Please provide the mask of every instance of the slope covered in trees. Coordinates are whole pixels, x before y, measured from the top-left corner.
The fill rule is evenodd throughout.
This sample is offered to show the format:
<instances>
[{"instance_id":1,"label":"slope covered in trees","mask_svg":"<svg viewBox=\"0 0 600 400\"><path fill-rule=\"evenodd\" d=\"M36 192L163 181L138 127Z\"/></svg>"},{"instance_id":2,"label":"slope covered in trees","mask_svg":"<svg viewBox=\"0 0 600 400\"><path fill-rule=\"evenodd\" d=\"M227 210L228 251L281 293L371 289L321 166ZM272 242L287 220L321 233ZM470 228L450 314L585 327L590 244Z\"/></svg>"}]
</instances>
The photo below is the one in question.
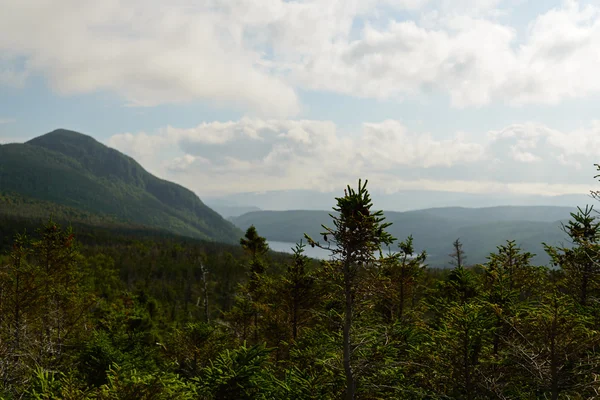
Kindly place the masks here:
<instances>
[{"instance_id":1,"label":"slope covered in trees","mask_svg":"<svg viewBox=\"0 0 600 400\"><path fill-rule=\"evenodd\" d=\"M465 250L469 253L471 262L478 263L485 262L487 255L494 250L498 244L508 238L514 239L521 247L534 254L533 262L546 265L550 260L545 251L542 243L557 244L565 241L566 237L560 229L560 224L568 219L575 208L543 206L515 206L513 207L466 208L453 207L428 209L406 212L385 212L386 217L392 224L388 230L396 237L414 236L414 245L417 250L426 250L429 255L429 264L436 266L447 266L447 255L452 251L451 244L456 238L460 238ZM268 240L287 242L295 242L301 238L305 232L315 237L318 233L321 225L330 223L331 219L328 211L298 210L290 211L256 211L229 219L241 229L246 229L253 224Z\"/></svg>"},{"instance_id":2,"label":"slope covered in trees","mask_svg":"<svg viewBox=\"0 0 600 400\"><path fill-rule=\"evenodd\" d=\"M469 255L459 239L451 242L450 271L428 267L428 253L415 251L413 237L399 238L389 234L393 226L382 212L374 210L365 184L359 183L357 191L350 187L337 201L334 218L313 236L307 234L292 256L271 253L259 229L251 225L236 246L176 237L144 236L123 229L119 235L107 228L66 228L47 220L34 234L16 235L0 258L0 397L46 399L325 399L568 399L596 398L600 392L600 301L600 224L591 208L574 211L562 233L570 238L570 247L544 246L555 268L536 265L531 256L513 241L501 241L485 263L469 267ZM326 248L333 256L330 261L317 262L304 256L304 245ZM380 254L379 245L393 243L402 251L393 255ZM0 226L20 223L16 218Z\"/></svg>"},{"instance_id":3,"label":"slope covered in trees","mask_svg":"<svg viewBox=\"0 0 600 400\"><path fill-rule=\"evenodd\" d=\"M68 209L72 219L77 219L79 212L85 218L102 219L157 228L188 236L226 242L235 242L242 232L204 204L193 192L173 183L159 179L146 171L134 160L113 149L107 147L88 136L73 131L57 130L22 144L0 145L0 197L2 213L14 212L24 214L28 210L37 215L33 201L45 202L44 210L50 210L47 206L50 202L59 214ZM19 208L13 205L20 201Z\"/></svg>"}]
</instances>

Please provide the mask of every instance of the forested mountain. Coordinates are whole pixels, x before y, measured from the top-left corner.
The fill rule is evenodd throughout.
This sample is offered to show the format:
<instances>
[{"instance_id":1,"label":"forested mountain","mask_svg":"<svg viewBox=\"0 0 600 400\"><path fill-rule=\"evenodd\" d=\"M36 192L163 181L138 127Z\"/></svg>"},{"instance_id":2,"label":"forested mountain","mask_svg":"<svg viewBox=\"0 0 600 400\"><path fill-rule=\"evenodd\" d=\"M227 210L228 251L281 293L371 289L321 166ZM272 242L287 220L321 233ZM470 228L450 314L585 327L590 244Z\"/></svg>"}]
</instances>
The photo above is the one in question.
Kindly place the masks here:
<instances>
[{"instance_id":1,"label":"forested mountain","mask_svg":"<svg viewBox=\"0 0 600 400\"><path fill-rule=\"evenodd\" d=\"M133 159L96 141L92 137L71 131L59 129L22 144L9 144L0 146L0 212L13 212L35 216L43 210L44 216L55 210L59 216L65 216L67 220L89 219L146 226L198 238L228 242L236 242L242 234L236 227L207 206L191 191L181 186L158 178L150 174Z\"/></svg>"},{"instance_id":2,"label":"forested mountain","mask_svg":"<svg viewBox=\"0 0 600 400\"><path fill-rule=\"evenodd\" d=\"M428 262L435 266L448 266L448 256L452 249L452 242L459 237L470 263L484 263L489 253L494 251L497 245L508 239L514 240L523 248L535 254L533 261L539 264L546 264L549 260L541 242L559 244L567 238L560 228L561 221L566 221L576 208L544 206L514 206L510 207L466 208L457 207L437 208L405 212L385 212L386 219L393 223L389 229L390 233L399 239L413 234L415 249L425 250L429 253ZM305 232L316 238L322 232L321 225L330 223L329 211L295 210L291 211L266 211L252 212L229 219L241 229L246 229L253 224L268 240L295 242L301 239Z\"/></svg>"}]
</instances>

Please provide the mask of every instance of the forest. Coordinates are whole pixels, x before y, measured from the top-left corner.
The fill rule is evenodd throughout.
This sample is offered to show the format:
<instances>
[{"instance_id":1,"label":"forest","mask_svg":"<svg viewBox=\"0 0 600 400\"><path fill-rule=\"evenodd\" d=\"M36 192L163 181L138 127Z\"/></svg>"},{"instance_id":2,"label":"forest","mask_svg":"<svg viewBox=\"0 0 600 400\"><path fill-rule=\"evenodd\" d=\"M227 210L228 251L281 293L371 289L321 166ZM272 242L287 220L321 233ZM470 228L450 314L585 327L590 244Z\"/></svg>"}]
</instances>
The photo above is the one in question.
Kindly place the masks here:
<instances>
[{"instance_id":1,"label":"forest","mask_svg":"<svg viewBox=\"0 0 600 400\"><path fill-rule=\"evenodd\" d=\"M426 252L415 253L412 236L393 238L383 212L374 210L365 180L355 188L349 186L336 201L331 225L322 227L320 236L308 235L298 243L292 256L270 252L266 240L254 226L249 227L237 246L135 231L67 226L49 218L34 228L31 220L12 217L0 220L4 235L16 231L0 257L0 397L6 399L533 399L587 399L600 397L600 303L600 223L592 206L579 209L562 228L569 247L544 246L552 266L534 265L533 254L522 250L510 237L482 264L470 264L459 237L453 243L454 251L448 255L449 269L428 268ZM303 255L304 246L317 246L330 250L331 260L318 262ZM380 250L383 244L400 250L389 255Z\"/></svg>"}]
</instances>

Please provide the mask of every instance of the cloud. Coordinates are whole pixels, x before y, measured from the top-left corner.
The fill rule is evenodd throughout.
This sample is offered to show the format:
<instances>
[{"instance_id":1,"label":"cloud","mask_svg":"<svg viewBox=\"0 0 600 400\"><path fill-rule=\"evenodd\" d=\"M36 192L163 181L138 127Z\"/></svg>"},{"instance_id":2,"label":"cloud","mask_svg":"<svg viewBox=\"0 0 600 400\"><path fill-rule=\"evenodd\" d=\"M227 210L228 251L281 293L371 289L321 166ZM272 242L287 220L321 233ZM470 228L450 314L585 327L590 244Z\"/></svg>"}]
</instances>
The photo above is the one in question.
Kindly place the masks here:
<instances>
[{"instance_id":1,"label":"cloud","mask_svg":"<svg viewBox=\"0 0 600 400\"><path fill-rule=\"evenodd\" d=\"M509 147L513 160L523 162L542 161L574 166L580 168L583 161L587 161L591 165L599 160L595 159L600 153L600 121L593 121L586 127L567 132L559 131L538 123L512 124L501 130L489 132L490 146L499 154ZM531 154L520 161L519 154Z\"/></svg>"},{"instance_id":2,"label":"cloud","mask_svg":"<svg viewBox=\"0 0 600 400\"><path fill-rule=\"evenodd\" d=\"M455 107L482 106L494 101L507 101L516 106L524 104L557 104L565 98L583 97L600 91L600 77L596 72L600 66L600 54L594 50L600 46L600 7L579 5L577 1L568 1L561 7L550 10L537 16L523 36L518 36L516 28L491 18L482 18L481 14L497 7L500 2L491 0L487 6L469 13L457 2L453 13L434 12L427 23L420 24L415 20L389 20L385 26L377 26L367 23L356 40L332 41L326 51L309 53L304 64L295 66L294 76L301 84L317 89L375 98L403 97L431 92L448 93Z\"/></svg>"},{"instance_id":3,"label":"cloud","mask_svg":"<svg viewBox=\"0 0 600 400\"><path fill-rule=\"evenodd\" d=\"M170 172L181 172L186 171L192 166L196 163L204 164L211 163L203 157L198 157L187 154L182 155L184 156L174 158L173 160L164 163L164 167Z\"/></svg>"},{"instance_id":4,"label":"cloud","mask_svg":"<svg viewBox=\"0 0 600 400\"><path fill-rule=\"evenodd\" d=\"M600 55L595 51L600 45L600 7L591 5L583 6L576 1L566 0L563 7L553 9L539 16L530 24L526 41L519 47L517 63L512 71L512 79L507 79L499 89L500 93L517 104L534 103L558 104L565 98L583 97L600 91L600 79L595 72L600 64Z\"/></svg>"},{"instance_id":5,"label":"cloud","mask_svg":"<svg viewBox=\"0 0 600 400\"><path fill-rule=\"evenodd\" d=\"M600 151L600 122L594 122L584 129L562 132L537 123L516 124L480 135L481 141L473 141L463 134L441 140L426 133L409 131L400 121L388 120L377 123L364 123L359 135L350 135L329 121L299 120L268 120L253 118L244 118L237 121L204 123L192 128L165 127L152 135L144 132L117 134L106 143L134 157L152 172L164 178L174 180L191 188L201 195L210 195L250 191L299 189L326 190L338 189L360 178L368 178L374 187L383 190L413 189L482 192L506 192L541 194L585 193L593 184L593 166Z\"/></svg>"},{"instance_id":6,"label":"cloud","mask_svg":"<svg viewBox=\"0 0 600 400\"><path fill-rule=\"evenodd\" d=\"M13 118L1 118L0 116L0 125L13 123L17 121Z\"/></svg>"},{"instance_id":7,"label":"cloud","mask_svg":"<svg viewBox=\"0 0 600 400\"><path fill-rule=\"evenodd\" d=\"M367 123L363 125L363 137L357 142L358 152L366 164L383 169L388 169L392 166L407 166L420 168L441 167L450 167L457 164L467 164L481 160L485 157L484 147L476 143L468 143L463 137L459 136L446 140L436 140L428 134L410 132L398 121L388 120L381 123Z\"/></svg>"},{"instance_id":8,"label":"cloud","mask_svg":"<svg viewBox=\"0 0 600 400\"><path fill-rule=\"evenodd\" d=\"M489 22L466 17L455 21L455 32L451 33L443 29L426 29L411 21L392 21L383 29L368 25L363 29L360 39L350 42L333 44L326 54L315 55L294 71L294 75L302 84L314 89L327 90L365 97L382 98L401 97L434 92L449 93L455 106L483 105L490 102L496 89L501 86L506 78L506 69L516 62L510 46L515 35L512 29Z\"/></svg>"},{"instance_id":9,"label":"cloud","mask_svg":"<svg viewBox=\"0 0 600 400\"><path fill-rule=\"evenodd\" d=\"M233 107L256 116L282 118L302 113L297 89L313 89L369 98L401 99L434 93L448 95L455 107L480 107L495 101L513 104L558 104L565 98L583 97L600 92L600 53L594 50L600 46L600 7L569 0L552 9L542 8L523 33L513 25L512 13L519 0L304 0L291 2L282 0L212 0L201 2L178 0L168 4L157 0L107 1L0 0L0 7L7 12L0 13L0 85L20 85L30 76L42 74L57 93L70 94L107 90L120 94L130 105L143 106L200 100L227 107Z\"/></svg>"},{"instance_id":10,"label":"cloud","mask_svg":"<svg viewBox=\"0 0 600 400\"><path fill-rule=\"evenodd\" d=\"M0 52L12 55L13 65L0 70L1 83L7 80L12 81L17 62L24 57L23 73L44 75L56 92L65 94L86 93L108 89L123 96L131 105L144 106L200 100L208 100L216 104L224 104L259 114L282 116L293 115L299 111L298 99L294 89L281 78L260 66L261 53L245 43L244 35L245 26L213 2L174 1L167 6L165 2L136 0L128 2L112 0L98 2L89 0L76 1L0 0L0 8L6 12L0 14Z\"/></svg>"}]
</instances>

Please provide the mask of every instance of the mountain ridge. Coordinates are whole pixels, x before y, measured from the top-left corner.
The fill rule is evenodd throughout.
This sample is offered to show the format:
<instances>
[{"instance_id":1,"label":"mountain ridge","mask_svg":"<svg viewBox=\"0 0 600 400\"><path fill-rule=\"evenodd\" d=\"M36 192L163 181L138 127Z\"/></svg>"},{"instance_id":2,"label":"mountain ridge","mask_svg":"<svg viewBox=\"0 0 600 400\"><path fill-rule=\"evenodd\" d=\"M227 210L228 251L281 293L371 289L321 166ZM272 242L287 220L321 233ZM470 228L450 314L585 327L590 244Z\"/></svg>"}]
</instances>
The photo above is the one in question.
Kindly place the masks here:
<instances>
[{"instance_id":1,"label":"mountain ridge","mask_svg":"<svg viewBox=\"0 0 600 400\"><path fill-rule=\"evenodd\" d=\"M447 266L452 248L452 243L455 239L460 238L470 263L484 263L488 255L508 240L513 240L525 250L537 254L533 261L543 266L549 262L549 258L545 255L542 243L559 244L566 241L566 236L559 227L570 218L570 213L576 211L576 207L534 206L498 206L477 208L457 207L436 208L402 212L384 211L386 222L393 222L388 231L398 239L403 240L410 235L413 235L415 247L418 251L425 250L430 254L429 261L434 266ZM331 226L330 214L336 214L332 211L318 210L291 210L289 211L256 211L228 219L242 229L254 224L260 234L273 241L297 243L305 233L318 240L322 231L321 224Z\"/></svg>"},{"instance_id":2,"label":"mountain ridge","mask_svg":"<svg viewBox=\"0 0 600 400\"><path fill-rule=\"evenodd\" d=\"M242 234L240 230L202 202L200 198L191 191L180 185L156 177L148 172L132 158L95 140L90 136L74 131L58 129L21 144L7 144L0 146L0 193L11 193L117 219L156 228L164 229L173 233L204 239L235 243Z\"/></svg>"},{"instance_id":3,"label":"mountain ridge","mask_svg":"<svg viewBox=\"0 0 600 400\"><path fill-rule=\"evenodd\" d=\"M460 207L529 206L583 206L591 200L589 194L536 195L501 193L491 193L487 194L454 192L430 190L407 190L390 193L374 189L370 191L375 208L393 211L412 211L431 208ZM280 211L304 208L302 209L318 210L331 209L335 204L335 197L339 197L342 190L324 192L313 190L297 189L299 190L276 190L265 192L250 192L234 193L227 195L206 197L206 201L212 204L226 204L230 206L252 206L265 210L276 210Z\"/></svg>"}]
</instances>

